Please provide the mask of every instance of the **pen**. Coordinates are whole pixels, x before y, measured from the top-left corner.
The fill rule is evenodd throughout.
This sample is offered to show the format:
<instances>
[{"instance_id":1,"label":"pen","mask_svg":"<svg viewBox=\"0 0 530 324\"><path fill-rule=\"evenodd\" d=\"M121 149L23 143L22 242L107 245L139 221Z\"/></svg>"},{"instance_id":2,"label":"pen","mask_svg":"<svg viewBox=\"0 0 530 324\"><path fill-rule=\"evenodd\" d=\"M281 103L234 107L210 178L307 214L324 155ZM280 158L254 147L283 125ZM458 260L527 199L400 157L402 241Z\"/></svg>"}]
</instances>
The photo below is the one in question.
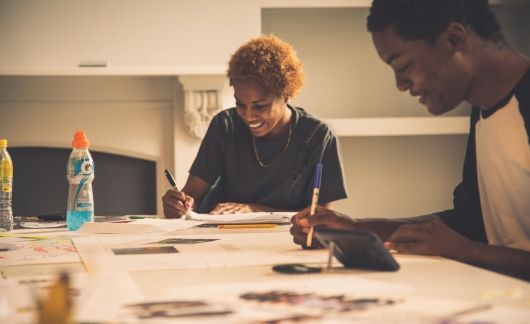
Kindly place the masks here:
<instances>
[{"instance_id":1,"label":"pen","mask_svg":"<svg viewBox=\"0 0 530 324\"><path fill-rule=\"evenodd\" d=\"M170 171L167 169L166 168L164 172L165 174L167 179L173 189L177 191L180 191L177 186L174 178Z\"/></svg>"},{"instance_id":2,"label":"pen","mask_svg":"<svg viewBox=\"0 0 530 324\"><path fill-rule=\"evenodd\" d=\"M176 182L173 176L169 170L165 168L164 173L168 181L172 187L174 191L180 191L176 184ZM183 217L183 219L188 219L190 218L189 213L190 208L189 203L186 203L185 206L188 211Z\"/></svg>"},{"instance_id":3,"label":"pen","mask_svg":"<svg viewBox=\"0 0 530 324\"><path fill-rule=\"evenodd\" d=\"M318 202L319 192L321 183L322 167L322 163L317 163L315 168L314 181L313 191L311 204L310 209L310 216L314 215L315 213ZM314 228L315 227L311 226L307 238L306 244L309 248L312 244L312 240L314 231Z\"/></svg>"}]
</instances>

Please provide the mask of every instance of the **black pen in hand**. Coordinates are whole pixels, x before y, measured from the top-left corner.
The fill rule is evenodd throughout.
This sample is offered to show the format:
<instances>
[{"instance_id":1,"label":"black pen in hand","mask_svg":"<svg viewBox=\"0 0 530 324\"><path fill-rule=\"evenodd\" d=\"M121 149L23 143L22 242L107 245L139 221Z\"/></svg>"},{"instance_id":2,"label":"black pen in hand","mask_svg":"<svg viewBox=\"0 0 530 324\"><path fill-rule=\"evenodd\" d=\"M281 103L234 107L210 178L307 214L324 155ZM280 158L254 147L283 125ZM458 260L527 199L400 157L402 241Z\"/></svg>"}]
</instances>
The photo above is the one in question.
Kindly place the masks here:
<instances>
[{"instance_id":1,"label":"black pen in hand","mask_svg":"<svg viewBox=\"0 0 530 324\"><path fill-rule=\"evenodd\" d=\"M173 189L173 190L180 191L177 186L176 183L176 182L173 176L168 169L165 169L164 173L165 173L167 179Z\"/></svg>"},{"instance_id":2,"label":"black pen in hand","mask_svg":"<svg viewBox=\"0 0 530 324\"><path fill-rule=\"evenodd\" d=\"M164 172L165 174L167 179L173 189L174 190L180 192L179 188L177 187L176 182L173 176L169 170L167 169L166 168ZM188 211L190 210L190 207L188 202L185 202L185 206ZM187 214L189 213L186 213L185 218L187 218Z\"/></svg>"}]
</instances>

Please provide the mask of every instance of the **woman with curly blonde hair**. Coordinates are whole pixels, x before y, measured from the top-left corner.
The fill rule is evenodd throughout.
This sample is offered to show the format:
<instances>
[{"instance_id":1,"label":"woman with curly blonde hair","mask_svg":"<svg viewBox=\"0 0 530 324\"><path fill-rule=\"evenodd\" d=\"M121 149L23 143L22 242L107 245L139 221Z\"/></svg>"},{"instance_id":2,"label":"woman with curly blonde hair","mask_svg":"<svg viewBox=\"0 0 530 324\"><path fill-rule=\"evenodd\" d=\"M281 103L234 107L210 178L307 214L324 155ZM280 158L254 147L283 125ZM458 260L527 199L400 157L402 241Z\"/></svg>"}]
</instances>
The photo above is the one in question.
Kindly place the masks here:
<instances>
[{"instance_id":1,"label":"woman with curly blonde hair","mask_svg":"<svg viewBox=\"0 0 530 324\"><path fill-rule=\"evenodd\" d=\"M295 97L303 86L302 64L291 46L273 35L263 35L245 43L231 57L227 73L231 85L234 89L236 107L222 111L214 117L191 168L188 180L182 191L169 190L163 198L165 217L180 217L190 208L196 208L201 212L219 214L239 212L272 211L297 211L309 205L312 191L312 179L316 164L322 162L323 168L319 204L330 207L332 201L347 197L344 181L338 143L332 131L321 121L301 108L291 106L287 103Z\"/></svg>"}]
</instances>

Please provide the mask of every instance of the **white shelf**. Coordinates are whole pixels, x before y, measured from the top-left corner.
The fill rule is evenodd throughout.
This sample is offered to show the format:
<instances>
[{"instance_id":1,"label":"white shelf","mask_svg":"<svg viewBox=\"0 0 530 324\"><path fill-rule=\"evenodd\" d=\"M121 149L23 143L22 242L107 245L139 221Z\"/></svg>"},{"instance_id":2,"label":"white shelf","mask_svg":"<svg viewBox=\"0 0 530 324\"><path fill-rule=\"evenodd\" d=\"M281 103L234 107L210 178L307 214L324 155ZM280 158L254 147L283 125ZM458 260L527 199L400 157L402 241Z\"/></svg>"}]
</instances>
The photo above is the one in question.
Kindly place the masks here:
<instances>
[{"instance_id":1,"label":"white shelf","mask_svg":"<svg viewBox=\"0 0 530 324\"><path fill-rule=\"evenodd\" d=\"M261 8L322 8L345 7L363 7L367 8L371 6L372 0L261 0L260 3Z\"/></svg>"},{"instance_id":2,"label":"white shelf","mask_svg":"<svg viewBox=\"0 0 530 324\"><path fill-rule=\"evenodd\" d=\"M261 8L342 8L340 7L349 8L370 8L371 6L372 0L260 0L259 4ZM514 4L521 4L528 3L528 0L489 0L489 3L493 5Z\"/></svg>"},{"instance_id":3,"label":"white shelf","mask_svg":"<svg viewBox=\"0 0 530 324\"><path fill-rule=\"evenodd\" d=\"M22 67L18 68L16 67L10 68L4 67L0 67L0 76L166 76L189 75L226 74L226 66L156 66L134 67L111 67Z\"/></svg>"},{"instance_id":4,"label":"white shelf","mask_svg":"<svg viewBox=\"0 0 530 324\"><path fill-rule=\"evenodd\" d=\"M332 118L324 119L334 130L338 137L371 136L410 136L433 135L456 135L467 134L469 129L469 117L404 117L382 118Z\"/></svg>"}]
</instances>

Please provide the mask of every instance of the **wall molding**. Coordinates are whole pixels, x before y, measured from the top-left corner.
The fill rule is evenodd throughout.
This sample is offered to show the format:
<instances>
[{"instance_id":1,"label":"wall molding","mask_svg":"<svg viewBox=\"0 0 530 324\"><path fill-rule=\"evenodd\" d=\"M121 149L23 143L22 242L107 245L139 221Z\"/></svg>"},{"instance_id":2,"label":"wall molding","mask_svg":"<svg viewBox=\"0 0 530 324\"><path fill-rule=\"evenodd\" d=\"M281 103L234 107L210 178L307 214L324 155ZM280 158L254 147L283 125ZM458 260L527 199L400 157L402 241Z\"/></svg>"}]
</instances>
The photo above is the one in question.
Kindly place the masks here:
<instances>
[{"instance_id":1,"label":"wall molding","mask_svg":"<svg viewBox=\"0 0 530 324\"><path fill-rule=\"evenodd\" d=\"M211 120L215 115L223 109L223 91L227 88L228 82L226 75L222 74L216 75L183 75L178 77L184 93L184 101L183 118L186 131L191 135L196 138L202 139L206 133Z\"/></svg>"}]
</instances>

